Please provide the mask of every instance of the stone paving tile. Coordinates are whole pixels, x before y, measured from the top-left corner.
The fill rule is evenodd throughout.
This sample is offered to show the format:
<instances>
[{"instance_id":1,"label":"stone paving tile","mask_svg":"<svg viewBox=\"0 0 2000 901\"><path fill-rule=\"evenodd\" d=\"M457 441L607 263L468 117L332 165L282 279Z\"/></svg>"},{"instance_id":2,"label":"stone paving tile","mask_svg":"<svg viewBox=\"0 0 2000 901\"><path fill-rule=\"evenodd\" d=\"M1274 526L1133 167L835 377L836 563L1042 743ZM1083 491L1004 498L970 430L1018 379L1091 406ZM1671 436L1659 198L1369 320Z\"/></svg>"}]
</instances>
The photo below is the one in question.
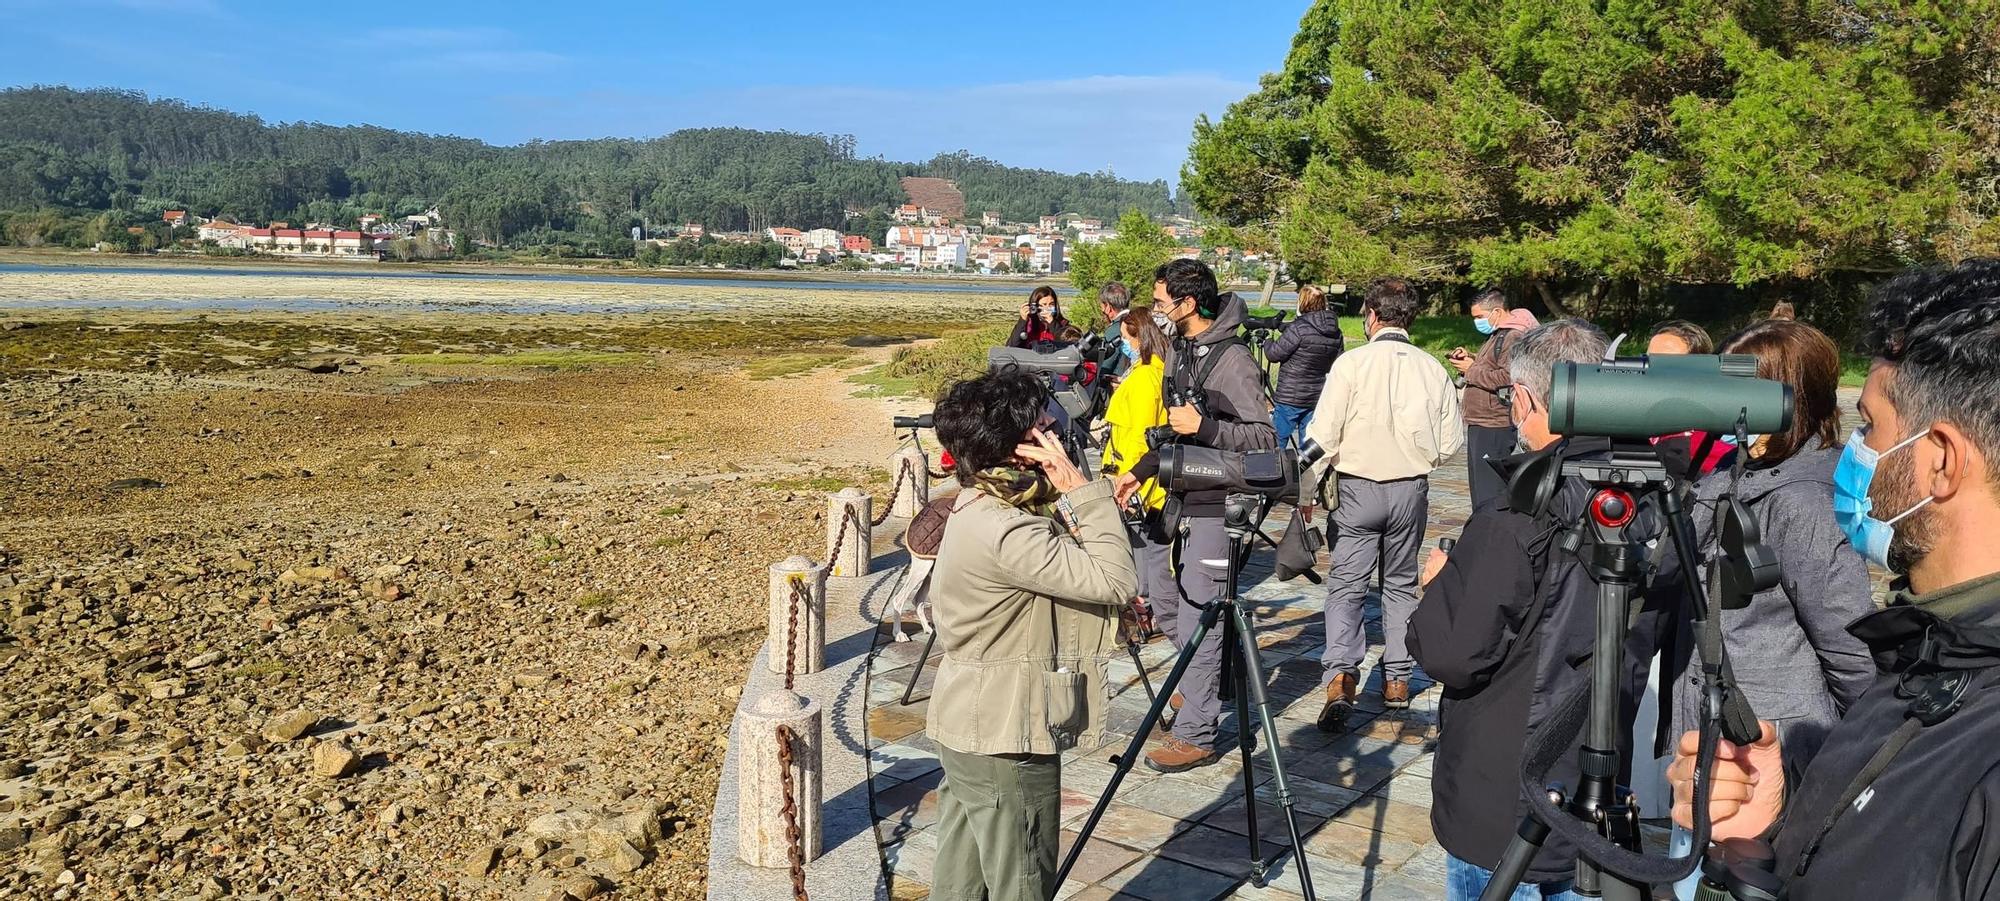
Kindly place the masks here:
<instances>
[{"instance_id":1,"label":"stone paving tile","mask_svg":"<svg viewBox=\"0 0 2000 901\"><path fill-rule=\"evenodd\" d=\"M1392 835L1335 819L1325 824L1306 840L1307 854L1331 858L1355 866L1400 867L1416 855L1420 848L1418 843Z\"/></svg>"},{"instance_id":2,"label":"stone paving tile","mask_svg":"<svg viewBox=\"0 0 2000 901\"><path fill-rule=\"evenodd\" d=\"M1120 871L1100 884L1103 888L1117 893L1116 897L1144 901L1202 901L1226 896L1240 882L1239 878L1221 874L1167 858L1148 857Z\"/></svg>"},{"instance_id":3,"label":"stone paving tile","mask_svg":"<svg viewBox=\"0 0 2000 901\"><path fill-rule=\"evenodd\" d=\"M1162 779L1130 791L1122 792L1117 800L1178 819L1198 818L1220 808L1231 798L1241 793L1240 783L1231 789L1209 788L1171 779Z\"/></svg>"},{"instance_id":4,"label":"stone paving tile","mask_svg":"<svg viewBox=\"0 0 2000 901\"><path fill-rule=\"evenodd\" d=\"M1418 845L1434 841L1428 807L1420 807L1372 795L1358 801L1334 817L1334 823L1351 825L1367 831L1378 832L1404 839Z\"/></svg>"},{"instance_id":5,"label":"stone paving tile","mask_svg":"<svg viewBox=\"0 0 2000 901\"><path fill-rule=\"evenodd\" d=\"M1068 881L1080 881L1085 884L1096 884L1145 856L1143 851L1130 848L1093 836L1069 874ZM1062 835L1060 855L1066 856L1074 845L1078 836L1075 831L1065 830Z\"/></svg>"},{"instance_id":6,"label":"stone paving tile","mask_svg":"<svg viewBox=\"0 0 2000 901\"><path fill-rule=\"evenodd\" d=\"M891 705L871 708L868 715L870 737L884 743L897 741L924 729L926 725L924 707L920 705L905 707Z\"/></svg>"},{"instance_id":7,"label":"stone paving tile","mask_svg":"<svg viewBox=\"0 0 2000 901\"><path fill-rule=\"evenodd\" d=\"M926 884L932 882L937 849L936 835L927 829L902 835L900 841L885 845L883 850L886 867L900 879Z\"/></svg>"},{"instance_id":8,"label":"stone paving tile","mask_svg":"<svg viewBox=\"0 0 2000 901\"><path fill-rule=\"evenodd\" d=\"M1093 839L1101 838L1128 847L1148 851L1156 849L1189 824L1178 818L1162 814L1115 799L1107 808L1093 835ZM1077 827L1079 823L1065 823L1066 826Z\"/></svg>"},{"instance_id":9,"label":"stone paving tile","mask_svg":"<svg viewBox=\"0 0 2000 901\"><path fill-rule=\"evenodd\" d=\"M1266 796L1264 787L1260 786L1258 794L1258 825L1260 839L1277 842L1282 846L1290 847L1291 841L1282 808L1277 803L1274 795ZM1248 809L1243 799L1239 796L1203 819L1202 825L1247 837L1248 821ZM1316 815L1300 808L1296 794L1294 798L1294 812L1302 836L1310 833L1329 818L1324 815Z\"/></svg>"},{"instance_id":10,"label":"stone paving tile","mask_svg":"<svg viewBox=\"0 0 2000 901\"><path fill-rule=\"evenodd\" d=\"M1446 884L1447 853L1440 844L1432 843L1423 846L1418 853L1398 870L1399 873L1414 880L1443 888Z\"/></svg>"},{"instance_id":11,"label":"stone paving tile","mask_svg":"<svg viewBox=\"0 0 2000 901\"><path fill-rule=\"evenodd\" d=\"M1306 861L1316 897L1330 901L1351 901L1385 896L1377 893L1378 888L1396 874L1391 869L1358 865L1342 860L1320 856L1308 851ZM1303 892L1294 856L1288 853L1267 873L1267 886L1260 888L1246 885L1238 889L1232 897L1246 901L1301 901ZM1429 898L1443 898L1443 892L1439 886Z\"/></svg>"},{"instance_id":12,"label":"stone paving tile","mask_svg":"<svg viewBox=\"0 0 2000 901\"><path fill-rule=\"evenodd\" d=\"M940 764L934 752L917 748L901 742L886 744L870 749L871 771L880 776L906 781L940 770Z\"/></svg>"},{"instance_id":13,"label":"stone paving tile","mask_svg":"<svg viewBox=\"0 0 2000 901\"><path fill-rule=\"evenodd\" d=\"M1429 810L1432 804L1432 786L1428 777L1410 774L1407 769L1376 789L1373 794L1401 803Z\"/></svg>"},{"instance_id":14,"label":"stone paving tile","mask_svg":"<svg viewBox=\"0 0 2000 901\"><path fill-rule=\"evenodd\" d=\"M1243 835L1204 825L1197 825L1171 839L1159 849L1158 856L1241 878L1249 878L1252 863L1252 854L1247 838ZM1260 837L1256 860L1269 861L1282 850L1283 846Z\"/></svg>"}]
</instances>

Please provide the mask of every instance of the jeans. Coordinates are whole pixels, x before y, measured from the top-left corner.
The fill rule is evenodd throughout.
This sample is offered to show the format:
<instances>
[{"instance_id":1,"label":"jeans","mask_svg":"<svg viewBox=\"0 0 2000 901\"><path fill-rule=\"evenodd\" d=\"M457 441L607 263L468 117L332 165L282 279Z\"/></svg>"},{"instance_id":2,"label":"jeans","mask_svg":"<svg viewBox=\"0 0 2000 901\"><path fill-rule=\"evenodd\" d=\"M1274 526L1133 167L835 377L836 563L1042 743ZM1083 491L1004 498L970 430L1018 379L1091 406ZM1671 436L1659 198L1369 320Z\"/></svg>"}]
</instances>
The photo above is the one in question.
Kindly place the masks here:
<instances>
[{"instance_id":1,"label":"jeans","mask_svg":"<svg viewBox=\"0 0 2000 901\"><path fill-rule=\"evenodd\" d=\"M1303 442L1305 430L1314 414L1314 409L1283 404L1275 404L1272 415L1278 446L1285 447L1289 440L1296 436L1298 441Z\"/></svg>"},{"instance_id":2,"label":"jeans","mask_svg":"<svg viewBox=\"0 0 2000 901\"><path fill-rule=\"evenodd\" d=\"M1672 829L1670 837L1669 855L1676 857L1686 856L1692 848L1692 831L1675 824ZM1673 886L1675 897L1681 901L1692 901L1703 876L1698 866L1695 871Z\"/></svg>"},{"instance_id":3,"label":"jeans","mask_svg":"<svg viewBox=\"0 0 2000 901\"><path fill-rule=\"evenodd\" d=\"M1477 901L1493 875L1491 871L1447 854L1446 881L1446 901ZM1533 884L1524 883L1517 886L1510 897L1511 901L1582 901L1581 897L1572 891L1570 880L1555 883Z\"/></svg>"}]
</instances>

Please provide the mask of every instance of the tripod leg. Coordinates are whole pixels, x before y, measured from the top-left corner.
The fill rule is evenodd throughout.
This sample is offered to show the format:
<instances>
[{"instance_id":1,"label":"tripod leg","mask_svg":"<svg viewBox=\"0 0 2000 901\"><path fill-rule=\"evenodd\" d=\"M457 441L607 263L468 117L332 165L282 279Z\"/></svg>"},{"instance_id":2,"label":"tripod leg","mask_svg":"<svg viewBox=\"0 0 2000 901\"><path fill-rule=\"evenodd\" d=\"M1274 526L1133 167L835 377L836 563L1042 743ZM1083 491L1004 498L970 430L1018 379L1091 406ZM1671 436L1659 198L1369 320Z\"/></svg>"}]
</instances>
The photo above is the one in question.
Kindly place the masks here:
<instances>
[{"instance_id":1,"label":"tripod leg","mask_svg":"<svg viewBox=\"0 0 2000 901\"><path fill-rule=\"evenodd\" d=\"M1245 793L1246 825L1249 853L1252 862L1251 877L1252 884L1261 889L1265 884L1265 868L1261 855L1260 827L1255 792L1254 752L1255 736L1250 715L1250 695L1244 683L1246 666L1239 664L1233 667L1234 695L1238 733L1238 742L1241 758L1243 788ZM1228 646L1235 644L1231 639L1242 627L1237 625L1243 618L1231 604L1232 618L1225 625L1225 654L1229 654Z\"/></svg>"},{"instance_id":2,"label":"tripod leg","mask_svg":"<svg viewBox=\"0 0 2000 901\"><path fill-rule=\"evenodd\" d=\"M1226 602L1235 627L1242 664L1239 668L1247 690L1254 698L1264 736L1265 749L1273 772L1273 783L1279 806L1284 815L1298 870L1302 894L1306 901L1314 901L1315 895L1291 794L1279 751L1279 738L1264 682L1257 644L1246 615L1233 598ZM1256 836L1256 815L1254 791L1250 789L1250 768L1246 744L1245 776L1251 835ZM1264 865L1252 838L1253 880L1262 885ZM1243 716L1239 700L1239 728L1248 731L1249 723Z\"/></svg>"},{"instance_id":3,"label":"tripod leg","mask_svg":"<svg viewBox=\"0 0 2000 901\"><path fill-rule=\"evenodd\" d=\"M912 703L911 697L915 687L921 676L937 638L937 629L933 626L926 639L924 646L901 699L900 705L906 706Z\"/></svg>"},{"instance_id":4,"label":"tripod leg","mask_svg":"<svg viewBox=\"0 0 2000 901\"><path fill-rule=\"evenodd\" d=\"M1130 657L1136 668L1143 687L1150 703L1158 699L1151 683L1150 678L1139 652L1139 645L1128 637L1126 648Z\"/></svg>"},{"instance_id":5,"label":"tripod leg","mask_svg":"<svg viewBox=\"0 0 2000 901\"><path fill-rule=\"evenodd\" d=\"M1077 837L1061 864L1054 881L1059 886L1074 866L1120 785L1142 754L1146 740L1160 719L1168 698L1184 676L1195 652L1219 618L1221 605L1212 603L1205 608L1195 630L1160 687L1148 711L1136 728L1123 753L1112 757L1114 773L1084 822L1079 828Z\"/></svg>"},{"instance_id":6,"label":"tripod leg","mask_svg":"<svg viewBox=\"0 0 2000 901\"><path fill-rule=\"evenodd\" d=\"M1515 836L1509 843L1480 897L1480 901L1508 901L1513 895L1528 867L1545 842L1551 828L1530 815L1523 818ZM1561 804L1560 796L1555 796L1556 803Z\"/></svg>"}]
</instances>

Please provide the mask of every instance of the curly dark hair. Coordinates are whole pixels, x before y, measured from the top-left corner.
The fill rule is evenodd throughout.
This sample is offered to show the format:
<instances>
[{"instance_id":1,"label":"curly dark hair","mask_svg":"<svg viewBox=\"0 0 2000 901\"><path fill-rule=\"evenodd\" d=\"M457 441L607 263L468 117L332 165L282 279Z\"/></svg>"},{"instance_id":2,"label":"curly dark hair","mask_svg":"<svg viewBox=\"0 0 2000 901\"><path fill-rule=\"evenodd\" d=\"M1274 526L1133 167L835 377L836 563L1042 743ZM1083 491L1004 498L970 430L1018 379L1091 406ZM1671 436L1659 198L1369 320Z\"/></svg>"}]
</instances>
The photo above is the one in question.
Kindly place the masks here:
<instances>
[{"instance_id":1,"label":"curly dark hair","mask_svg":"<svg viewBox=\"0 0 2000 901\"><path fill-rule=\"evenodd\" d=\"M1176 300L1191 297L1195 299L1199 315L1205 319L1214 319L1220 312L1220 296L1218 282L1213 270L1205 263L1194 259L1176 258L1158 266L1154 274L1155 283L1163 283L1169 297Z\"/></svg>"},{"instance_id":2,"label":"curly dark hair","mask_svg":"<svg viewBox=\"0 0 2000 901\"><path fill-rule=\"evenodd\" d=\"M2000 477L2000 347L2000 259L1974 259L1955 265L1914 270L1880 285L1867 316L1863 348L1878 360L1894 368L1884 388L1908 434L1939 421L1950 421L1965 431L1986 455L1992 476Z\"/></svg>"},{"instance_id":3,"label":"curly dark hair","mask_svg":"<svg viewBox=\"0 0 2000 901\"><path fill-rule=\"evenodd\" d=\"M941 445L954 457L954 472L961 485L971 485L974 473L1010 462L1027 432L1037 424L1046 405L1046 392L1040 379L1009 366L948 385L934 410L935 433Z\"/></svg>"}]
</instances>

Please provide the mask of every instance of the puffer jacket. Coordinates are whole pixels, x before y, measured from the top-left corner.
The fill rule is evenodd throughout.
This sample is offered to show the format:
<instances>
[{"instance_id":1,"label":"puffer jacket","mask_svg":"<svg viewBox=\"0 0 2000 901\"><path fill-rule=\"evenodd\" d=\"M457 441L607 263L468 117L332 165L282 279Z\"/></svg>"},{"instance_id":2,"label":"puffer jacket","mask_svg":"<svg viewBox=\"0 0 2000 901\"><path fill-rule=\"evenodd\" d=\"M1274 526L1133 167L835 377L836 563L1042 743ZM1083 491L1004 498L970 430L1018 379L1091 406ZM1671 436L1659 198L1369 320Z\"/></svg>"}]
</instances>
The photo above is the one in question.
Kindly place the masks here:
<instances>
[{"instance_id":1,"label":"puffer jacket","mask_svg":"<svg viewBox=\"0 0 2000 901\"><path fill-rule=\"evenodd\" d=\"M1746 608L1722 611L1724 640L1738 685L1758 717L1776 724L1788 771L1797 776L1844 713L1875 679L1875 665L1866 646L1847 627L1876 610L1869 571L1833 518L1832 477L1841 451L1814 442L1777 466L1747 470L1737 491L1757 519L1762 541L1774 552L1782 570L1779 585L1755 595ZM1702 700L1700 667L1691 663L1692 625L1682 622L1677 659L1666 664L1675 674L1672 737L1698 727ZM1697 483L1694 503L1696 535L1704 556L1712 560L1717 552L1710 510L1732 480L1726 465Z\"/></svg>"},{"instance_id":2,"label":"puffer jacket","mask_svg":"<svg viewBox=\"0 0 2000 901\"><path fill-rule=\"evenodd\" d=\"M1105 661L1117 648L1118 611L1137 591L1137 575L1128 537L1112 495L1113 482L1099 479L1064 495L1074 519L1075 535L1053 518L1032 515L975 490L965 490L948 521L931 578L930 592L942 657L928 710L927 735L944 747L970 754L1053 754L1075 744L1094 745L1104 731L1109 699Z\"/></svg>"},{"instance_id":3,"label":"puffer jacket","mask_svg":"<svg viewBox=\"0 0 2000 901\"><path fill-rule=\"evenodd\" d=\"M1345 347L1336 311L1322 309L1301 315L1286 324L1281 335L1264 346L1266 358L1281 365L1272 395L1275 403L1310 409L1316 405L1332 365Z\"/></svg>"}]
</instances>

